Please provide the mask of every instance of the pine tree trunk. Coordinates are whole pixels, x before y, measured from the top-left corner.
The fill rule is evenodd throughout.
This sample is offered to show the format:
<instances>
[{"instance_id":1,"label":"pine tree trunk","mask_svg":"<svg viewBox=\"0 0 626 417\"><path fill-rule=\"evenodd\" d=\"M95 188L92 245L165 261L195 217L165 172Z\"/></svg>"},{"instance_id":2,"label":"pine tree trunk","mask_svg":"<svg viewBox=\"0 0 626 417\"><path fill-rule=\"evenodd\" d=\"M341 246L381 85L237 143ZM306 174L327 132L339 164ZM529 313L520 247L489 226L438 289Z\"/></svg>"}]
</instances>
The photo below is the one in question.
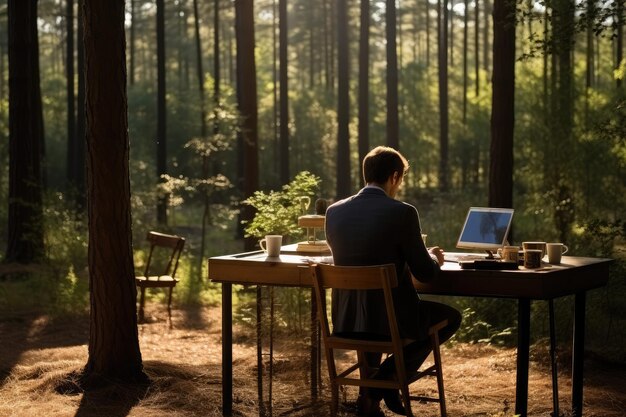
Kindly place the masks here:
<instances>
[{"instance_id":1,"label":"pine tree trunk","mask_svg":"<svg viewBox=\"0 0 626 417\"><path fill-rule=\"evenodd\" d=\"M42 180L41 163L43 139L43 122L41 96L39 80L39 54L37 24L37 0L8 0L9 99L9 193L8 236L5 262L13 262L30 263L41 259L44 254L42 207Z\"/></svg>"},{"instance_id":2,"label":"pine tree trunk","mask_svg":"<svg viewBox=\"0 0 626 417\"><path fill-rule=\"evenodd\" d=\"M243 120L241 136L243 179L243 190L244 198L251 196L258 188L259 167L258 158L258 119L257 98L255 52L253 0L235 0L236 23L237 63L237 94L239 111ZM242 210L242 220L251 220L254 214L251 206L243 205ZM245 244L246 250L252 250L257 242L253 238L247 238Z\"/></svg>"},{"instance_id":3,"label":"pine tree trunk","mask_svg":"<svg viewBox=\"0 0 626 417\"><path fill-rule=\"evenodd\" d=\"M439 187L442 191L446 191L449 187L448 180L448 162L449 128L448 97L448 68L447 64L448 60L448 25L447 0L443 0L443 6L439 0L438 5L439 5L438 28L438 63L439 67L438 71L439 91L440 129L440 147L439 170Z\"/></svg>"},{"instance_id":4,"label":"pine tree trunk","mask_svg":"<svg viewBox=\"0 0 626 417\"><path fill-rule=\"evenodd\" d=\"M165 36L164 21L165 9L164 0L156 0L156 21L157 43L157 121L156 144L156 168L157 180L159 183L163 182L162 175L167 174L167 152L166 119L166 83L165 60ZM157 223L163 226L167 225L167 211L168 199L166 195L159 195L157 202Z\"/></svg>"},{"instance_id":5,"label":"pine tree trunk","mask_svg":"<svg viewBox=\"0 0 626 417\"><path fill-rule=\"evenodd\" d=\"M338 81L337 120L338 126L337 159L337 174L336 195L337 199L347 197L351 192L350 154L349 141L349 58L348 23L347 0L337 0L337 31Z\"/></svg>"},{"instance_id":6,"label":"pine tree trunk","mask_svg":"<svg viewBox=\"0 0 626 417\"><path fill-rule=\"evenodd\" d=\"M86 106L87 120L88 166L89 258L91 322L88 351L89 357L84 372L84 377L101 377L132 381L145 381L138 337L136 309L136 289L134 275L130 207L129 146L127 112L124 15L124 2L120 0L84 0L85 39Z\"/></svg>"},{"instance_id":7,"label":"pine tree trunk","mask_svg":"<svg viewBox=\"0 0 626 417\"><path fill-rule=\"evenodd\" d=\"M399 127L398 104L398 68L396 38L396 29L397 21L395 0L386 0L386 40L387 76L386 82L387 86L387 145L395 149L399 149Z\"/></svg>"},{"instance_id":8,"label":"pine tree trunk","mask_svg":"<svg viewBox=\"0 0 626 417\"><path fill-rule=\"evenodd\" d=\"M493 71L490 166L489 175L489 205L493 207L512 207L513 173L513 142L514 120L515 48L515 2L510 0L495 0L494 5Z\"/></svg>"},{"instance_id":9,"label":"pine tree trunk","mask_svg":"<svg viewBox=\"0 0 626 417\"><path fill-rule=\"evenodd\" d=\"M279 72L280 96L279 100L280 106L279 115L280 119L279 124L280 150L280 181L283 185L289 183L289 125L288 90L288 68L287 47L288 43L287 36L288 25L287 14L287 0L279 0Z\"/></svg>"},{"instance_id":10,"label":"pine tree trunk","mask_svg":"<svg viewBox=\"0 0 626 417\"><path fill-rule=\"evenodd\" d=\"M358 129L358 143L359 161L363 160L365 156L369 151L369 44L370 22L370 5L369 0L361 0L360 5L360 27L359 50L359 94L358 98L359 102ZM360 175L360 181L361 187L364 186L364 180Z\"/></svg>"}]
</instances>

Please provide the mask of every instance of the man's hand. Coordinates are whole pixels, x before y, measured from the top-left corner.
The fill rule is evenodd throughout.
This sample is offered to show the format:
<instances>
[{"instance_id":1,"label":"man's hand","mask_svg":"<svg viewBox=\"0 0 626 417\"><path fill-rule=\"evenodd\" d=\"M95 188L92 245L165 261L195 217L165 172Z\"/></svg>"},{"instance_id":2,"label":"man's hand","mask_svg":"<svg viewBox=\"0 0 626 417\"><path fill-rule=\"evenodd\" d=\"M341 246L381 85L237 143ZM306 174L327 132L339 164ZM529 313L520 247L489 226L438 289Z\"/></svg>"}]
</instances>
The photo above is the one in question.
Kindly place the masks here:
<instances>
[{"instance_id":1,"label":"man's hand","mask_svg":"<svg viewBox=\"0 0 626 417\"><path fill-rule=\"evenodd\" d=\"M439 265L442 266L444 263L444 250L437 246L428 249L429 253L435 257Z\"/></svg>"}]
</instances>

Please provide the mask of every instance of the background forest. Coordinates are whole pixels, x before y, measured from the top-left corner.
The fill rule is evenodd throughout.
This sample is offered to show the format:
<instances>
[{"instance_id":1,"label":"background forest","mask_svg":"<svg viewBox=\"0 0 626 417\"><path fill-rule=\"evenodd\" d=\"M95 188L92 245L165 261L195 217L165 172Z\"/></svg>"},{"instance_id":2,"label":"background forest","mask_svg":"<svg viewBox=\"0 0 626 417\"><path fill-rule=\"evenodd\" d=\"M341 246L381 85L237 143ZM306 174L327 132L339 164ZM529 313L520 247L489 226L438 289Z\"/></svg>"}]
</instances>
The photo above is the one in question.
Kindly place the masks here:
<instances>
[{"instance_id":1,"label":"background forest","mask_svg":"<svg viewBox=\"0 0 626 417\"><path fill-rule=\"evenodd\" d=\"M308 171L319 179L317 186L308 188L313 198L337 199L360 189L360 157L374 145L396 145L412 163L401 198L417 206L429 243L453 250L468 206L489 205L494 24L491 1L419 0L375 1L289 0L258 0L253 3L258 117L258 190L280 190L288 184L298 191L297 173ZM623 47L624 1L584 1L516 1L515 48L515 96L512 199L515 210L512 244L527 240L564 241L573 255L616 257L609 286L589 294L588 320L600 324L588 326L588 345L610 360L626 361L625 302L626 172L626 118ZM240 115L237 110L235 18L233 2L221 0L127 0L126 22L128 103L133 235L136 265L142 264L144 239L147 230L173 231L187 238L181 285L175 291L175 304L218 302L220 287L207 282L206 257L245 250L239 214L244 197ZM87 310L87 229L84 196L84 83L81 78L80 0L38 0L39 65L44 133L42 160L45 261L36 276L0 276L0 310L43 307L58 315ZM457 339L506 343L513 341L516 304L511 300L447 299L464 310L466 320ZM8 201L8 121L7 16L5 4L0 9L0 196ZM296 327L307 297L301 292L282 290L278 295L286 306L282 326ZM561 337L567 337L572 305L568 298L556 302ZM0 231L8 235L7 204L0 207ZM534 314L546 318L546 305L533 303ZM547 318L543 328L533 330L536 339L546 334ZM242 307L249 296L243 287L239 292Z\"/></svg>"}]
</instances>

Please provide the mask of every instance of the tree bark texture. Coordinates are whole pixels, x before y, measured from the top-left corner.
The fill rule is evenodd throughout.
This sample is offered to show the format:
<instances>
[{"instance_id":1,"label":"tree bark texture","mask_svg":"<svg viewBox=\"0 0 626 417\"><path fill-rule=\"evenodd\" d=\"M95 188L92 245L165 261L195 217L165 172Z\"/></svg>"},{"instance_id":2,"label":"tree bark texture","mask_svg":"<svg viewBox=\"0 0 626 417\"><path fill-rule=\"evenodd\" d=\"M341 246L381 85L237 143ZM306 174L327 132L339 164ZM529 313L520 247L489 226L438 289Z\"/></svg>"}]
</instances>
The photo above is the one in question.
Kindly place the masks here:
<instances>
[{"instance_id":1,"label":"tree bark texture","mask_svg":"<svg viewBox=\"0 0 626 417\"><path fill-rule=\"evenodd\" d=\"M157 43L157 121L156 144L156 166L157 182L163 182L161 176L167 173L167 155L166 104L166 83L165 60L165 35L164 20L165 10L164 0L156 0L156 21ZM161 225L167 225L167 208L168 200L167 196L159 195L157 203L157 222Z\"/></svg>"},{"instance_id":2,"label":"tree bark texture","mask_svg":"<svg viewBox=\"0 0 626 417\"><path fill-rule=\"evenodd\" d=\"M337 73L338 79L337 120L338 124L337 161L336 172L337 172L336 195L337 199L341 199L350 195L351 191L350 157L349 140L349 106L350 102L349 95L349 54L347 0L337 0L337 50L338 62Z\"/></svg>"},{"instance_id":3,"label":"tree bark texture","mask_svg":"<svg viewBox=\"0 0 626 417\"><path fill-rule=\"evenodd\" d=\"M369 0L361 0L360 5L360 27L359 50L359 94L358 98L359 102L358 115L358 145L359 161L362 161L369 151L369 54L370 13L370 4ZM360 180L361 187L365 185L361 175Z\"/></svg>"},{"instance_id":4,"label":"tree bark texture","mask_svg":"<svg viewBox=\"0 0 626 417\"><path fill-rule=\"evenodd\" d=\"M258 116L255 53L255 42L254 19L253 0L235 0L237 56L236 54L237 94L239 111L243 121L240 141L242 158L241 162L243 171L243 190L244 198L251 196L258 188L259 167L258 156ZM254 213L251 206L243 205L242 210L241 220L252 220ZM252 250L257 241L249 237L245 243L246 250Z\"/></svg>"},{"instance_id":5,"label":"tree bark texture","mask_svg":"<svg viewBox=\"0 0 626 417\"><path fill-rule=\"evenodd\" d=\"M493 207L512 207L513 175L513 149L514 115L515 67L515 0L495 0L493 8L494 17L493 64L493 81L491 131L490 164L489 179L489 205Z\"/></svg>"},{"instance_id":6,"label":"tree bark texture","mask_svg":"<svg viewBox=\"0 0 626 417\"><path fill-rule=\"evenodd\" d=\"M398 67L397 56L396 29L397 21L395 0L386 0L386 48L387 70L386 78L387 90L387 145L395 149L399 149L399 127L398 104Z\"/></svg>"},{"instance_id":7,"label":"tree bark texture","mask_svg":"<svg viewBox=\"0 0 626 417\"><path fill-rule=\"evenodd\" d=\"M86 132L85 97L84 46L84 41L83 37L84 31L83 8L84 0L78 0L77 23L77 35L76 39L77 53L77 69L78 74L77 91L76 130L76 145L74 166L74 170L76 177L76 206L82 213L86 208L86 168L85 164Z\"/></svg>"},{"instance_id":8,"label":"tree bark texture","mask_svg":"<svg viewBox=\"0 0 626 417\"><path fill-rule=\"evenodd\" d=\"M288 96L288 66L287 47L288 43L287 32L287 0L279 0L278 6L279 8L279 83L280 87L279 94L279 129L280 151L279 155L280 163L280 181L283 185L289 183L289 119Z\"/></svg>"},{"instance_id":9,"label":"tree bark texture","mask_svg":"<svg viewBox=\"0 0 626 417\"><path fill-rule=\"evenodd\" d=\"M86 376L101 376L128 381L141 381L145 379L142 369L142 359L139 347L136 310L136 289L134 275L130 207L129 146L127 109L124 16L124 0L84 0L87 138L87 162L89 229L90 320L89 356L85 371Z\"/></svg>"},{"instance_id":10,"label":"tree bark texture","mask_svg":"<svg viewBox=\"0 0 626 417\"><path fill-rule=\"evenodd\" d=\"M440 143L439 174L439 188L444 191L448 189L449 183L448 175L449 139L449 120L448 97L448 68L447 64L448 60L448 0L443 0L443 6L439 0L438 33L438 80L439 84L440 136L439 145Z\"/></svg>"},{"instance_id":11,"label":"tree bark texture","mask_svg":"<svg viewBox=\"0 0 626 417\"><path fill-rule=\"evenodd\" d=\"M8 238L5 262L15 262L28 263L40 259L44 253L42 205L42 180L41 163L43 139L43 122L41 96L39 80L39 53L37 27L37 0L8 0L9 92L9 193Z\"/></svg>"}]
</instances>

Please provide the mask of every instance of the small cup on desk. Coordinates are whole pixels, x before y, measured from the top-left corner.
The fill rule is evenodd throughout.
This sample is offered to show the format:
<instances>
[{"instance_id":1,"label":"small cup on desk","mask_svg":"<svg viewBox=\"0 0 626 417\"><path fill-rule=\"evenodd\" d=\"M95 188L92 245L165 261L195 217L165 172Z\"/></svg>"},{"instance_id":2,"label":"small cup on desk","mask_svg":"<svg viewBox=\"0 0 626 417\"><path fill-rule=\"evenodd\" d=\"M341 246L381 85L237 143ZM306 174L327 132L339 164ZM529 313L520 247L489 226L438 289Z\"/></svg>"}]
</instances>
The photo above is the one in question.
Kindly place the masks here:
<instances>
[{"instance_id":1,"label":"small cup on desk","mask_svg":"<svg viewBox=\"0 0 626 417\"><path fill-rule=\"evenodd\" d=\"M267 235L259 241L259 245L264 252L266 252L268 257L279 257L282 244L282 235Z\"/></svg>"},{"instance_id":2,"label":"small cup on desk","mask_svg":"<svg viewBox=\"0 0 626 417\"><path fill-rule=\"evenodd\" d=\"M543 258L546 254L546 242L534 241L526 241L522 243L522 247L524 251L525 251L529 249L538 249L542 251L541 258Z\"/></svg>"},{"instance_id":3,"label":"small cup on desk","mask_svg":"<svg viewBox=\"0 0 626 417\"><path fill-rule=\"evenodd\" d=\"M517 246L502 246L504 247L498 249L498 253L500 256L502 261L512 262L516 262L516 264L519 260L519 247Z\"/></svg>"},{"instance_id":4,"label":"small cup on desk","mask_svg":"<svg viewBox=\"0 0 626 417\"><path fill-rule=\"evenodd\" d=\"M562 243L547 243L546 245L548 257L549 264L560 264L563 253L564 255L568 251L568 247Z\"/></svg>"},{"instance_id":5,"label":"small cup on desk","mask_svg":"<svg viewBox=\"0 0 626 417\"><path fill-rule=\"evenodd\" d=\"M542 254L543 254L541 249L524 249L524 267L530 269L540 268L541 264Z\"/></svg>"}]
</instances>

